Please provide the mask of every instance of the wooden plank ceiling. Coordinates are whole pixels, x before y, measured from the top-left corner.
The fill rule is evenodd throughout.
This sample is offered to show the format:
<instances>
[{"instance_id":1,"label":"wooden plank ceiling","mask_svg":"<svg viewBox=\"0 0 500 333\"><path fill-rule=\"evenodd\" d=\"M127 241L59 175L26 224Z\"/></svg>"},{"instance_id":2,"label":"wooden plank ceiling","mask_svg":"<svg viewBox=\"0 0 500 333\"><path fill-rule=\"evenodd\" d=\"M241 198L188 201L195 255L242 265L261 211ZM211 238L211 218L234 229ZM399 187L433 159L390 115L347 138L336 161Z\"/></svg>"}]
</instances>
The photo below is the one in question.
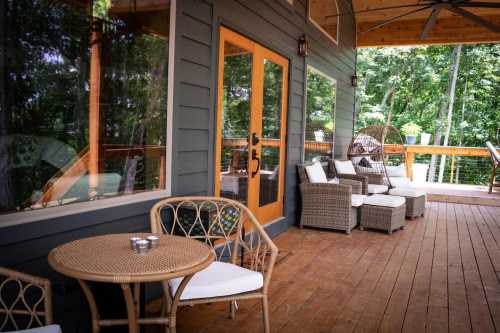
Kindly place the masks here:
<instances>
[{"instance_id":1,"label":"wooden plank ceiling","mask_svg":"<svg viewBox=\"0 0 500 333\"><path fill-rule=\"evenodd\" d=\"M493 32L481 26L470 20L446 10L441 11L435 24L426 39L422 40L420 36L427 20L432 11L431 9L423 10L412 15L406 16L372 31L364 32L377 24L397 16L417 9L413 8L401 8L356 14L357 32L357 47L366 47L413 45L446 44L471 43L481 43L500 42L500 33ZM356 12L385 7L427 3L427 1L419 0L352 0L355 13ZM500 26L500 9L478 8L467 8L467 10L495 24ZM500 3L500 0L482 0L482 2Z\"/></svg>"}]
</instances>

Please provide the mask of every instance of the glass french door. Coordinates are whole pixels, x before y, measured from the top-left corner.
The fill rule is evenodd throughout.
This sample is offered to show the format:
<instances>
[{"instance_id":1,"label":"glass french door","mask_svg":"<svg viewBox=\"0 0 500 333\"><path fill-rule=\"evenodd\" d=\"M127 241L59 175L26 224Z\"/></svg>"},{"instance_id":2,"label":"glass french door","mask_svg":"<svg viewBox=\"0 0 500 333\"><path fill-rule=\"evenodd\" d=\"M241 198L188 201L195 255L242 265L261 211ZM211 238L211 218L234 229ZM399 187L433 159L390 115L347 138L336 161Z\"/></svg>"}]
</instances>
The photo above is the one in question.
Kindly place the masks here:
<instances>
[{"instance_id":1,"label":"glass french door","mask_svg":"<svg viewBox=\"0 0 500 333\"><path fill-rule=\"evenodd\" d=\"M283 204L285 153L286 117L288 89L288 59L222 26L220 33L218 88L217 142L215 176L215 194L237 200L248 206L263 224L283 216Z\"/></svg>"}]
</instances>

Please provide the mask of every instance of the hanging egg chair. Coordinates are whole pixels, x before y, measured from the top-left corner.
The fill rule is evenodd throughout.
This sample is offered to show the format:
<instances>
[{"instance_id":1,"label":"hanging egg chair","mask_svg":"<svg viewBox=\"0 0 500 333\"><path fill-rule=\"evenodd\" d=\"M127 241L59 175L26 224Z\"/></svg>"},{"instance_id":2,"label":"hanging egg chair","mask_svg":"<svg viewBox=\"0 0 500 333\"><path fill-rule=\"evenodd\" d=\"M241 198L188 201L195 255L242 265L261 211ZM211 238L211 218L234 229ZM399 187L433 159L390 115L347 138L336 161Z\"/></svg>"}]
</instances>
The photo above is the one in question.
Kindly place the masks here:
<instances>
[{"instance_id":1,"label":"hanging egg chair","mask_svg":"<svg viewBox=\"0 0 500 333\"><path fill-rule=\"evenodd\" d=\"M406 176L406 152L402 137L398 129L392 126L376 125L369 126L359 130L352 140L349 146L347 155L354 165L356 172L361 174L372 173L382 175L384 180L384 184L389 186L390 188L409 185L410 181Z\"/></svg>"}]
</instances>

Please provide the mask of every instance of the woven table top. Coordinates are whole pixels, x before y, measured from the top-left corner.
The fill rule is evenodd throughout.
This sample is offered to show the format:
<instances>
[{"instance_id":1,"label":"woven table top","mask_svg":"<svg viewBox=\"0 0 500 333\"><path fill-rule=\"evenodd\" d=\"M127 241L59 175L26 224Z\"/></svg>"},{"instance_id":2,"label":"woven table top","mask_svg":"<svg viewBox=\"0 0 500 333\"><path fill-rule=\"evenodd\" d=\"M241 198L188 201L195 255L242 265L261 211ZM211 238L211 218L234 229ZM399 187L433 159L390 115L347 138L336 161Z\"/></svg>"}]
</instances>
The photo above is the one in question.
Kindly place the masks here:
<instances>
[{"instance_id":1,"label":"woven table top","mask_svg":"<svg viewBox=\"0 0 500 333\"><path fill-rule=\"evenodd\" d=\"M65 244L54 249L49 254L49 263L53 269L67 276L85 280L118 283L159 281L187 275L201 270L209 265L214 259L214 254L210 247L199 241L183 237L167 235L158 235L160 239L158 247L150 250L147 254L142 255L136 254L130 249L129 237L146 237L152 234L112 234L81 239Z\"/></svg>"}]
</instances>

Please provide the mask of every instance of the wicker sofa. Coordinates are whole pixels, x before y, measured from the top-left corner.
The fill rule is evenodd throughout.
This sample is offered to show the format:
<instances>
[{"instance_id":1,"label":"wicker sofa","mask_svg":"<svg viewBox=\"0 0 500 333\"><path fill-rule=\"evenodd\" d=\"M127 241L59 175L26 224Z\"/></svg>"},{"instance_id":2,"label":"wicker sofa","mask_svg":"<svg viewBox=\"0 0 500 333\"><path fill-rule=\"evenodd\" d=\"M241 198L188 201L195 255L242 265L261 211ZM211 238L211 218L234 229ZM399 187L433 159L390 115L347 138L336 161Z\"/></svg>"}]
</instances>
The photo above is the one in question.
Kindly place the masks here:
<instances>
[{"instance_id":1,"label":"wicker sofa","mask_svg":"<svg viewBox=\"0 0 500 333\"><path fill-rule=\"evenodd\" d=\"M363 204L362 186L361 182L353 179L339 179L339 184L325 183L311 183L305 168L313 163L306 164L297 165L300 182L300 189L302 200L302 209L300 223L301 228L305 226L341 230L349 234L354 227L358 224L358 209Z\"/></svg>"},{"instance_id":2,"label":"wicker sofa","mask_svg":"<svg viewBox=\"0 0 500 333\"><path fill-rule=\"evenodd\" d=\"M378 186L384 186L384 177L382 174L370 173L362 173L350 174L337 172L335 165L335 160L329 158L328 163L329 174L333 177L337 177L340 179L350 179L360 181L362 184L362 194L368 194L371 192L370 189L373 185ZM387 191L378 192L378 193L383 193Z\"/></svg>"}]
</instances>

